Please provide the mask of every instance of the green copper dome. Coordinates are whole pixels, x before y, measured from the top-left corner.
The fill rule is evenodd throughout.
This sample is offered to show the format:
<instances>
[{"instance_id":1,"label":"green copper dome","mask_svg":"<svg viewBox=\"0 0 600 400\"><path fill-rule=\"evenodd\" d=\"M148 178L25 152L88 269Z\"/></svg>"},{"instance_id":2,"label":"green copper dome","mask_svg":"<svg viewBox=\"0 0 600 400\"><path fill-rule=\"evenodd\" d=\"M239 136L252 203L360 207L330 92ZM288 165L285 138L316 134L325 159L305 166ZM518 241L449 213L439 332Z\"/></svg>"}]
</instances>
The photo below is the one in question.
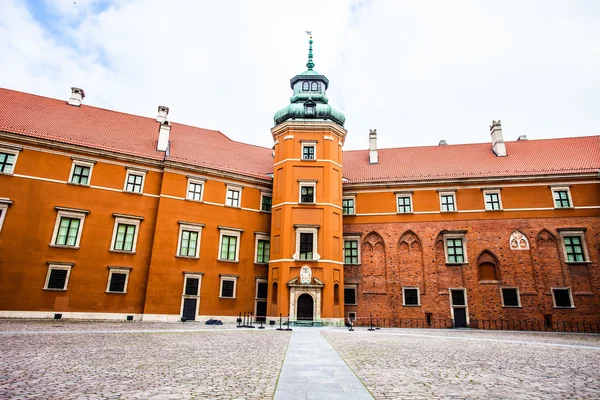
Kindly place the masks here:
<instances>
[{"instance_id":1,"label":"green copper dome","mask_svg":"<svg viewBox=\"0 0 600 400\"><path fill-rule=\"evenodd\" d=\"M340 112L328 105L328 100L326 96L326 90L329 84L328 78L313 70L314 66L312 50L312 45L313 41L311 36L309 43L309 52L308 61L306 65L308 69L290 80L291 87L294 91L293 95L290 99L290 105L280 110L275 114L274 118L275 126L289 119L311 119L330 120L344 127L345 116Z\"/></svg>"}]
</instances>

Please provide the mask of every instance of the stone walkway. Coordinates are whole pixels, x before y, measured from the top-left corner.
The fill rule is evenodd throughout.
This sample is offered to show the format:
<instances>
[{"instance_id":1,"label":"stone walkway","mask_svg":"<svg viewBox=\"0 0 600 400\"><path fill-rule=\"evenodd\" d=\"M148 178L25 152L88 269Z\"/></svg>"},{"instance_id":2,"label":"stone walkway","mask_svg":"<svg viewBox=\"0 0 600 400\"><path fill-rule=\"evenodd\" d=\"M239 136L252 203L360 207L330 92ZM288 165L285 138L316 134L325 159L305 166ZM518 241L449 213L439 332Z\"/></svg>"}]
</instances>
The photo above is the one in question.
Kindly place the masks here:
<instances>
[{"instance_id":1,"label":"stone walkway","mask_svg":"<svg viewBox=\"0 0 600 400\"><path fill-rule=\"evenodd\" d=\"M301 399L310 400L338 399L343 400L353 400L374 399L361 382L324 337L319 329L311 328L301 328L295 327L290 340L275 394L275 400Z\"/></svg>"}]
</instances>

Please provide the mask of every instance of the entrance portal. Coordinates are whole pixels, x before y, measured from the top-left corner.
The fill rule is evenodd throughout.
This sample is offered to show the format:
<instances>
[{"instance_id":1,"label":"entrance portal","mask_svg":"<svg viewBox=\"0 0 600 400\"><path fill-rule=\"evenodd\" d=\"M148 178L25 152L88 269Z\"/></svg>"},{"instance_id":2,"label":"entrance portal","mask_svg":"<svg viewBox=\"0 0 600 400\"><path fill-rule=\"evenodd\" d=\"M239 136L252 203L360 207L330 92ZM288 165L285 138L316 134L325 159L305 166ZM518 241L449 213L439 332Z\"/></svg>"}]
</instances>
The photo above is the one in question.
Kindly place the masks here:
<instances>
[{"instance_id":1,"label":"entrance portal","mask_svg":"<svg viewBox=\"0 0 600 400\"><path fill-rule=\"evenodd\" d=\"M313 298L310 294L304 293L298 297L297 306L297 320L312 321L314 316L313 314L314 310L314 302Z\"/></svg>"}]
</instances>

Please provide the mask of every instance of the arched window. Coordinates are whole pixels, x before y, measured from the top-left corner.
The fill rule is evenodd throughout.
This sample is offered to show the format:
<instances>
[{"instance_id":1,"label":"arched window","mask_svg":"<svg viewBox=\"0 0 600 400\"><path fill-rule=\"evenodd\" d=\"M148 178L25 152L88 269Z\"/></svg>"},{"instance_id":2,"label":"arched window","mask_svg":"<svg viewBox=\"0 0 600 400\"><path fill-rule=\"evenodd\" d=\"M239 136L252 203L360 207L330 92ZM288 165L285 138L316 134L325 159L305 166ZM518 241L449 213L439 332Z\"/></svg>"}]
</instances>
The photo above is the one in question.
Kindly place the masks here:
<instances>
[{"instance_id":1,"label":"arched window","mask_svg":"<svg viewBox=\"0 0 600 400\"><path fill-rule=\"evenodd\" d=\"M302 90L304 91L308 91L310 90L310 86L309 82L305 81L302 84Z\"/></svg>"},{"instance_id":2,"label":"arched window","mask_svg":"<svg viewBox=\"0 0 600 400\"><path fill-rule=\"evenodd\" d=\"M277 282L274 282L272 286L272 298L271 300L272 304L277 304L278 287Z\"/></svg>"},{"instance_id":3,"label":"arched window","mask_svg":"<svg viewBox=\"0 0 600 400\"><path fill-rule=\"evenodd\" d=\"M509 242L511 250L525 250L529 249L529 244L527 239L526 236L517 230L510 235Z\"/></svg>"},{"instance_id":4,"label":"arched window","mask_svg":"<svg viewBox=\"0 0 600 400\"><path fill-rule=\"evenodd\" d=\"M339 305L340 301L339 285L337 284L335 284L334 287L334 305Z\"/></svg>"},{"instance_id":5,"label":"arched window","mask_svg":"<svg viewBox=\"0 0 600 400\"><path fill-rule=\"evenodd\" d=\"M312 82L311 87L311 91L318 91L320 90L320 86L318 82Z\"/></svg>"}]
</instances>

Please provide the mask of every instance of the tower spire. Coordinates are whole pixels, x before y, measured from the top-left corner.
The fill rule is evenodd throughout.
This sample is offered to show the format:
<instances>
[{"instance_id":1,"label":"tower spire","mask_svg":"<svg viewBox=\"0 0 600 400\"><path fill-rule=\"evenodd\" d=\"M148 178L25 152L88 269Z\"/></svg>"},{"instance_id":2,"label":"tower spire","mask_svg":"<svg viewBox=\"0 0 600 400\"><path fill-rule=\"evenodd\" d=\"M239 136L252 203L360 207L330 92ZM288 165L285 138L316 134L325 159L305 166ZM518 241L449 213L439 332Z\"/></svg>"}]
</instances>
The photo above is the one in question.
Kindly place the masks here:
<instances>
[{"instance_id":1,"label":"tower spire","mask_svg":"<svg viewBox=\"0 0 600 400\"><path fill-rule=\"evenodd\" d=\"M312 71L315 65L313 61L312 46L313 41L312 38L312 31L306 31L306 33L310 36L309 43L309 48L308 61L306 65L307 69Z\"/></svg>"}]
</instances>

